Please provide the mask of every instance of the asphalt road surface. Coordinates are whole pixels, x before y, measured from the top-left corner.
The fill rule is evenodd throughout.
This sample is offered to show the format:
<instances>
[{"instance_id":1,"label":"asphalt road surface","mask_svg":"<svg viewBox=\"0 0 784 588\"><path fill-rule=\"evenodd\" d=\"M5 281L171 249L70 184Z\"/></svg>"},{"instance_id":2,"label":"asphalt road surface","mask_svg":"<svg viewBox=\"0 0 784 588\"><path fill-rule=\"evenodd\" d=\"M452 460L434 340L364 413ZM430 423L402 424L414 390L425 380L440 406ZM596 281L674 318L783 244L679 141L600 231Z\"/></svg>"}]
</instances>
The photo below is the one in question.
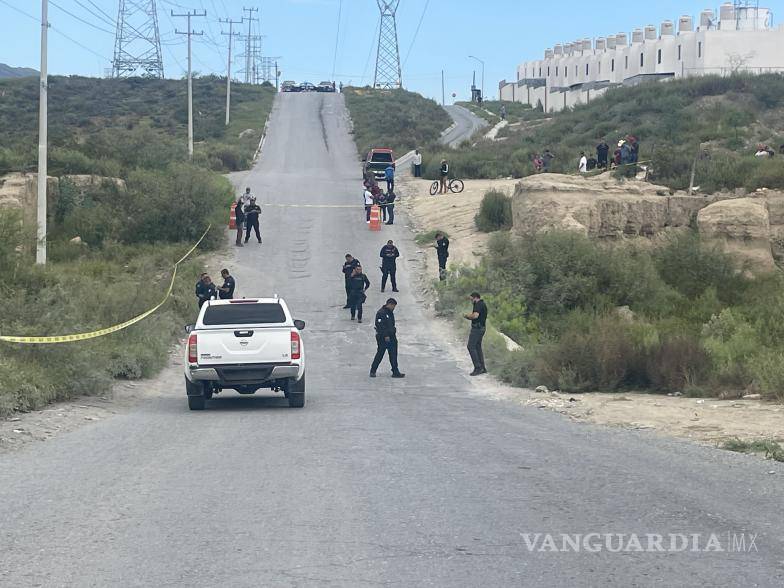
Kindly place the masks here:
<instances>
[{"instance_id":1,"label":"asphalt road surface","mask_svg":"<svg viewBox=\"0 0 784 588\"><path fill-rule=\"evenodd\" d=\"M203 412L188 412L181 374L173 367L149 385L162 391L131 411L0 457L0 585L5 586L537 586L781 586L784 581L784 471L779 464L637 432L574 424L556 414L487 398L466 375L466 363L457 363L418 304L412 288L415 248L402 222L372 234L363 220L357 153L350 139L341 95L291 94L279 96L261 163L243 179L268 204L358 205L354 208L297 208L264 206L262 244L238 249L232 269L242 295L284 295L298 318L307 320L308 395L305 409L289 409L281 398L221 395ZM379 292L378 252L386 238L396 239L402 251L398 315L403 381L392 380L385 364L374 381L366 377L374 346L371 319L362 325L350 322L343 306L342 257L348 250L364 262L373 285L366 308L369 319L386 297ZM669 534L689 535L686 551L677 537L672 549ZM729 551L745 532L745 552ZM663 543L648 544L647 534L665 535ZM692 551L693 546L725 548L724 552ZM562 544L561 533L579 542Z\"/></svg>"},{"instance_id":2,"label":"asphalt road surface","mask_svg":"<svg viewBox=\"0 0 784 588\"><path fill-rule=\"evenodd\" d=\"M472 113L470 110L458 105L450 105L444 107L456 125L450 131L441 137L441 142L452 147L456 147L465 140L469 140L475 133L484 128L489 126L488 122Z\"/></svg>"}]
</instances>

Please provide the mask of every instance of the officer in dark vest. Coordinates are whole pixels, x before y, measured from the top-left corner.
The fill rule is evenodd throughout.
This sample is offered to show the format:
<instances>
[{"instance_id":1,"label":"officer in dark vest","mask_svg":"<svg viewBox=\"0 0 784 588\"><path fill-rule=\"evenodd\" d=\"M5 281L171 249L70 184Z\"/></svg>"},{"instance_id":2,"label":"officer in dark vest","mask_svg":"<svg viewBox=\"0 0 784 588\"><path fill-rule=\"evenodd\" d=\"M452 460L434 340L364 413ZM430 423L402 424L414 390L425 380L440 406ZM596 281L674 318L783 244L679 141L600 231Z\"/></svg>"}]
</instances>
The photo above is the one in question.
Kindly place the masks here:
<instances>
[{"instance_id":1,"label":"officer in dark vest","mask_svg":"<svg viewBox=\"0 0 784 588\"><path fill-rule=\"evenodd\" d=\"M398 302L393 298L389 298L386 303L376 314L375 323L377 351L372 363L369 375L372 379L377 376L376 372L383 358L385 353L388 353L393 378L404 378L406 374L400 373L398 365L398 343L396 335L396 329L394 311Z\"/></svg>"},{"instance_id":2,"label":"officer in dark vest","mask_svg":"<svg viewBox=\"0 0 784 588\"><path fill-rule=\"evenodd\" d=\"M391 281L393 292L398 292L396 281L396 259L400 256L400 252L394 244L392 240L389 240L385 246L381 248L380 255L382 262L381 268L382 274L381 292L384 292L386 284L388 278L391 278Z\"/></svg>"},{"instance_id":3,"label":"officer in dark vest","mask_svg":"<svg viewBox=\"0 0 784 588\"><path fill-rule=\"evenodd\" d=\"M346 254L345 259L346 260L341 271L344 275L346 298L346 305L342 308L349 309L350 307L350 280L352 276L354 268L361 265L358 259L354 258L351 254Z\"/></svg>"},{"instance_id":4,"label":"officer in dark vest","mask_svg":"<svg viewBox=\"0 0 784 588\"><path fill-rule=\"evenodd\" d=\"M351 276L349 280L349 306L351 314L351 320L357 319L357 322L362 323L363 311L363 305L366 299L365 291L370 287L370 283L366 275L363 273L361 265L357 264L354 268Z\"/></svg>"}]
</instances>

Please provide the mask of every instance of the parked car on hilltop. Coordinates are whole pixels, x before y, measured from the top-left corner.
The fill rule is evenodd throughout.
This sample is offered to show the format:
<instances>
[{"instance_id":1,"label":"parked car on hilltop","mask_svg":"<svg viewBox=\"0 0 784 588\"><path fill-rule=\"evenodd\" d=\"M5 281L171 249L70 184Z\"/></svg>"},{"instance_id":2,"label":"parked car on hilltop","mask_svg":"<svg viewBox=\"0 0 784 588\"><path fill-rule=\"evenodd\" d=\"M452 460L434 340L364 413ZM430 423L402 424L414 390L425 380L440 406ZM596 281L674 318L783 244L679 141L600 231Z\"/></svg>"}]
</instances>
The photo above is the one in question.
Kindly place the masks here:
<instances>
[{"instance_id":1,"label":"parked car on hilltop","mask_svg":"<svg viewBox=\"0 0 784 588\"><path fill-rule=\"evenodd\" d=\"M323 81L317 86L317 92L335 92L335 87L333 82Z\"/></svg>"}]
</instances>

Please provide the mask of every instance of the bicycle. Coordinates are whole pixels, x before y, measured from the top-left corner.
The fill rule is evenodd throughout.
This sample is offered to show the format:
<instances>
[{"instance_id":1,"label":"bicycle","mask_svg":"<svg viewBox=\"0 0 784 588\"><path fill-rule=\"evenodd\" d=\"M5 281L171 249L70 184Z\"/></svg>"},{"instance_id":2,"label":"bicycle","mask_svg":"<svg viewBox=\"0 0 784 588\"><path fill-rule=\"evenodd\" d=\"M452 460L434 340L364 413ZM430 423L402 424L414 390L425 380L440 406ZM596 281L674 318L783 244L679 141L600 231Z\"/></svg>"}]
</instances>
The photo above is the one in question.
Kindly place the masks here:
<instances>
[{"instance_id":1,"label":"bicycle","mask_svg":"<svg viewBox=\"0 0 784 588\"><path fill-rule=\"evenodd\" d=\"M463 192L464 188L464 182L459 179L449 179L447 186L448 191L452 193L459 193ZM436 180L431 184L430 191L430 195L436 195L440 191L441 185L440 180Z\"/></svg>"}]
</instances>

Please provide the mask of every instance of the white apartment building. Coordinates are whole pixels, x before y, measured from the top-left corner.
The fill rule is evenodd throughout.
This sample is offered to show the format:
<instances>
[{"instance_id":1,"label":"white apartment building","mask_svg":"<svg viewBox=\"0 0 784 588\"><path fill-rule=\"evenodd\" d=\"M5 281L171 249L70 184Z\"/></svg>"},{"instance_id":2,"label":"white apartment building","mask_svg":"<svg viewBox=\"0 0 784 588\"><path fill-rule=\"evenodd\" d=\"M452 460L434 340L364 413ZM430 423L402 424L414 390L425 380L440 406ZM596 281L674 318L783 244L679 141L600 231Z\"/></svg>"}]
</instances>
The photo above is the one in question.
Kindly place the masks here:
<instances>
[{"instance_id":1,"label":"white apartment building","mask_svg":"<svg viewBox=\"0 0 784 588\"><path fill-rule=\"evenodd\" d=\"M586 102L602 94L610 87L621 85L634 85L643 81L711 74L727 75L735 71L766 72L784 72L784 27L774 28L772 11L751 2L724 3L717 12L708 8L700 14L699 25L695 27L692 16L682 16L676 25L671 21L664 21L658 29L651 25L633 31L596 39L584 39L546 49L543 60L525 62L517 67L517 82L500 81L499 94L501 100L519 102L536 106L541 103L546 111L559 111Z\"/></svg>"}]
</instances>

